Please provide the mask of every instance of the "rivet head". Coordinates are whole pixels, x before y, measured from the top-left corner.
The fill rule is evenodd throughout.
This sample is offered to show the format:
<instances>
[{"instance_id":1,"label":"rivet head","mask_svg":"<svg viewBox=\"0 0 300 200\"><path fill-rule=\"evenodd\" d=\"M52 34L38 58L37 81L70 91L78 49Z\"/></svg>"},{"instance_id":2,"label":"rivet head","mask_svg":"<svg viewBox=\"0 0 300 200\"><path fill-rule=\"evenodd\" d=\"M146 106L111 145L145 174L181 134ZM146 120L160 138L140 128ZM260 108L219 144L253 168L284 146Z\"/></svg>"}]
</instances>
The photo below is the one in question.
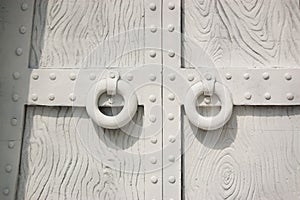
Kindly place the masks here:
<instances>
[{"instance_id":1,"label":"rivet head","mask_svg":"<svg viewBox=\"0 0 300 200\"><path fill-rule=\"evenodd\" d=\"M151 182L154 184L156 184L158 182L158 178L156 176L152 176L151 178Z\"/></svg>"},{"instance_id":2,"label":"rivet head","mask_svg":"<svg viewBox=\"0 0 300 200\"><path fill-rule=\"evenodd\" d=\"M150 53L149 52L150 57L154 58L156 56L156 52L153 50L151 50Z\"/></svg>"},{"instance_id":3,"label":"rivet head","mask_svg":"<svg viewBox=\"0 0 300 200\"><path fill-rule=\"evenodd\" d=\"M128 81L132 81L133 79L133 74L132 73L128 73L126 74L126 78Z\"/></svg>"},{"instance_id":4,"label":"rivet head","mask_svg":"<svg viewBox=\"0 0 300 200\"><path fill-rule=\"evenodd\" d=\"M152 137L150 141L152 142L150 143L156 144L157 142L157 138L153 137L153 139Z\"/></svg>"},{"instance_id":5,"label":"rivet head","mask_svg":"<svg viewBox=\"0 0 300 200\"><path fill-rule=\"evenodd\" d=\"M90 81L91 80L95 80L96 79L96 75L93 73L92 72L89 76Z\"/></svg>"},{"instance_id":6,"label":"rivet head","mask_svg":"<svg viewBox=\"0 0 300 200\"><path fill-rule=\"evenodd\" d=\"M19 95L17 94L13 94L12 99L15 103L16 102L19 100Z\"/></svg>"},{"instance_id":7,"label":"rivet head","mask_svg":"<svg viewBox=\"0 0 300 200\"><path fill-rule=\"evenodd\" d=\"M24 12L25 11L28 9L28 4L26 3L22 3L21 8Z\"/></svg>"},{"instance_id":8,"label":"rivet head","mask_svg":"<svg viewBox=\"0 0 300 200\"><path fill-rule=\"evenodd\" d=\"M211 97L210 96L206 96L205 98L204 96L204 100L205 104L210 104L211 102Z\"/></svg>"},{"instance_id":9,"label":"rivet head","mask_svg":"<svg viewBox=\"0 0 300 200\"><path fill-rule=\"evenodd\" d=\"M115 73L111 72L110 71L109 76L112 80L113 79L116 77Z\"/></svg>"},{"instance_id":10,"label":"rivet head","mask_svg":"<svg viewBox=\"0 0 300 200\"><path fill-rule=\"evenodd\" d=\"M174 155L170 155L169 154L168 159L170 162L174 162L175 160L175 156Z\"/></svg>"},{"instance_id":11,"label":"rivet head","mask_svg":"<svg viewBox=\"0 0 300 200\"><path fill-rule=\"evenodd\" d=\"M168 139L169 141L169 142L173 143L177 140L176 139L173 135L170 135Z\"/></svg>"},{"instance_id":12,"label":"rivet head","mask_svg":"<svg viewBox=\"0 0 300 200\"><path fill-rule=\"evenodd\" d=\"M154 102L156 101L156 99L155 95L150 95L149 97L149 101Z\"/></svg>"},{"instance_id":13,"label":"rivet head","mask_svg":"<svg viewBox=\"0 0 300 200\"><path fill-rule=\"evenodd\" d=\"M39 76L37 73L33 73L32 75L32 79L37 80L38 80Z\"/></svg>"},{"instance_id":14,"label":"rivet head","mask_svg":"<svg viewBox=\"0 0 300 200\"><path fill-rule=\"evenodd\" d=\"M149 118L149 119L153 124L156 120L156 117L154 115L150 115Z\"/></svg>"},{"instance_id":15,"label":"rivet head","mask_svg":"<svg viewBox=\"0 0 300 200\"><path fill-rule=\"evenodd\" d=\"M17 120L16 118L12 118L11 121L11 125L16 126L18 121Z\"/></svg>"},{"instance_id":16,"label":"rivet head","mask_svg":"<svg viewBox=\"0 0 300 200\"><path fill-rule=\"evenodd\" d=\"M169 24L168 26L168 30L169 32L173 32L175 29L174 25L173 24Z\"/></svg>"},{"instance_id":17,"label":"rivet head","mask_svg":"<svg viewBox=\"0 0 300 200\"><path fill-rule=\"evenodd\" d=\"M245 73L244 75L244 79L247 80L250 78L250 74L249 73Z\"/></svg>"},{"instance_id":18,"label":"rivet head","mask_svg":"<svg viewBox=\"0 0 300 200\"><path fill-rule=\"evenodd\" d=\"M266 100L270 100L271 98L271 94L269 93L265 93L265 95L264 96Z\"/></svg>"},{"instance_id":19,"label":"rivet head","mask_svg":"<svg viewBox=\"0 0 300 200\"><path fill-rule=\"evenodd\" d=\"M156 164L157 163L157 159L154 157L152 157L151 156L150 161L152 164Z\"/></svg>"},{"instance_id":20,"label":"rivet head","mask_svg":"<svg viewBox=\"0 0 300 200\"><path fill-rule=\"evenodd\" d=\"M232 79L232 75L230 73L226 73L225 77L227 80L231 80Z\"/></svg>"},{"instance_id":21,"label":"rivet head","mask_svg":"<svg viewBox=\"0 0 300 200\"><path fill-rule=\"evenodd\" d=\"M156 9L156 5L154 3L150 3L149 6L150 10L155 11Z\"/></svg>"},{"instance_id":22,"label":"rivet head","mask_svg":"<svg viewBox=\"0 0 300 200\"><path fill-rule=\"evenodd\" d=\"M69 96L70 101L75 101L76 99L76 97L74 93L71 93Z\"/></svg>"},{"instance_id":23,"label":"rivet head","mask_svg":"<svg viewBox=\"0 0 300 200\"><path fill-rule=\"evenodd\" d=\"M5 170L8 174L9 173L12 171L12 166L8 164L5 166Z\"/></svg>"},{"instance_id":24,"label":"rivet head","mask_svg":"<svg viewBox=\"0 0 300 200\"><path fill-rule=\"evenodd\" d=\"M150 31L153 33L155 33L157 31L157 27L156 29L155 25L151 25L150 27Z\"/></svg>"},{"instance_id":25,"label":"rivet head","mask_svg":"<svg viewBox=\"0 0 300 200\"><path fill-rule=\"evenodd\" d=\"M169 113L168 116L169 121L170 120L174 120L174 114L173 113Z\"/></svg>"},{"instance_id":26,"label":"rivet head","mask_svg":"<svg viewBox=\"0 0 300 200\"><path fill-rule=\"evenodd\" d=\"M251 93L247 92L244 94L245 99L250 100L252 97Z\"/></svg>"},{"instance_id":27,"label":"rivet head","mask_svg":"<svg viewBox=\"0 0 300 200\"><path fill-rule=\"evenodd\" d=\"M21 27L20 25L19 31L21 34L25 34L26 32L26 27L22 25Z\"/></svg>"},{"instance_id":28,"label":"rivet head","mask_svg":"<svg viewBox=\"0 0 300 200\"><path fill-rule=\"evenodd\" d=\"M174 57L175 56L175 52L171 50L170 49L168 53L169 57Z\"/></svg>"},{"instance_id":29,"label":"rivet head","mask_svg":"<svg viewBox=\"0 0 300 200\"><path fill-rule=\"evenodd\" d=\"M50 101L54 101L55 99L55 95L54 94L50 94L49 93L48 98Z\"/></svg>"},{"instance_id":30,"label":"rivet head","mask_svg":"<svg viewBox=\"0 0 300 200\"><path fill-rule=\"evenodd\" d=\"M21 76L19 72L14 72L13 75L12 75L15 80L18 80L20 77Z\"/></svg>"},{"instance_id":31,"label":"rivet head","mask_svg":"<svg viewBox=\"0 0 300 200\"><path fill-rule=\"evenodd\" d=\"M38 99L38 95L37 94L33 94L32 93L31 98L33 101L37 101Z\"/></svg>"},{"instance_id":32,"label":"rivet head","mask_svg":"<svg viewBox=\"0 0 300 200\"><path fill-rule=\"evenodd\" d=\"M268 80L270 76L269 77L269 73L265 72L266 73L262 73L264 74L262 75L264 80Z\"/></svg>"},{"instance_id":33,"label":"rivet head","mask_svg":"<svg viewBox=\"0 0 300 200\"><path fill-rule=\"evenodd\" d=\"M77 77L75 73L70 73L69 77L71 81L72 79L72 81L76 80Z\"/></svg>"},{"instance_id":34,"label":"rivet head","mask_svg":"<svg viewBox=\"0 0 300 200\"><path fill-rule=\"evenodd\" d=\"M17 56L21 56L23 53L23 52L22 48L17 48L15 51L15 52Z\"/></svg>"},{"instance_id":35,"label":"rivet head","mask_svg":"<svg viewBox=\"0 0 300 200\"><path fill-rule=\"evenodd\" d=\"M210 74L205 74L205 79L208 80L212 80L212 75Z\"/></svg>"},{"instance_id":36,"label":"rivet head","mask_svg":"<svg viewBox=\"0 0 300 200\"><path fill-rule=\"evenodd\" d=\"M3 194L7 196L8 194L9 196L9 192L10 192L8 188L4 188L6 189L3 189Z\"/></svg>"},{"instance_id":37,"label":"rivet head","mask_svg":"<svg viewBox=\"0 0 300 200\"><path fill-rule=\"evenodd\" d=\"M171 73L172 74L168 74L170 75L168 76L170 81L174 81L176 78L175 74Z\"/></svg>"},{"instance_id":38,"label":"rivet head","mask_svg":"<svg viewBox=\"0 0 300 200\"><path fill-rule=\"evenodd\" d=\"M287 99L291 101L292 100L294 99L294 95L291 93L287 93L286 95Z\"/></svg>"},{"instance_id":39,"label":"rivet head","mask_svg":"<svg viewBox=\"0 0 300 200\"><path fill-rule=\"evenodd\" d=\"M175 8L175 4L172 2L171 1L168 5L168 7L170 10L174 10Z\"/></svg>"},{"instance_id":40,"label":"rivet head","mask_svg":"<svg viewBox=\"0 0 300 200\"><path fill-rule=\"evenodd\" d=\"M287 73L285 75L285 79L287 80L291 80L292 78L291 74Z\"/></svg>"},{"instance_id":41,"label":"rivet head","mask_svg":"<svg viewBox=\"0 0 300 200\"><path fill-rule=\"evenodd\" d=\"M150 74L149 76L149 80L154 81L156 80L156 76L154 74Z\"/></svg>"},{"instance_id":42,"label":"rivet head","mask_svg":"<svg viewBox=\"0 0 300 200\"><path fill-rule=\"evenodd\" d=\"M188 81L193 81L194 79L194 75L190 74L188 76Z\"/></svg>"},{"instance_id":43,"label":"rivet head","mask_svg":"<svg viewBox=\"0 0 300 200\"><path fill-rule=\"evenodd\" d=\"M175 95L172 93L171 92L168 96L168 99L172 101L175 99Z\"/></svg>"},{"instance_id":44,"label":"rivet head","mask_svg":"<svg viewBox=\"0 0 300 200\"><path fill-rule=\"evenodd\" d=\"M56 78L56 77L55 73L50 73L49 76L50 81L51 80L55 80Z\"/></svg>"},{"instance_id":45,"label":"rivet head","mask_svg":"<svg viewBox=\"0 0 300 200\"><path fill-rule=\"evenodd\" d=\"M170 176L168 179L169 183L173 183L172 184L176 182L176 178L174 176Z\"/></svg>"},{"instance_id":46,"label":"rivet head","mask_svg":"<svg viewBox=\"0 0 300 200\"><path fill-rule=\"evenodd\" d=\"M13 149L15 145L15 142L11 141L9 142L8 143L8 148Z\"/></svg>"}]
</instances>

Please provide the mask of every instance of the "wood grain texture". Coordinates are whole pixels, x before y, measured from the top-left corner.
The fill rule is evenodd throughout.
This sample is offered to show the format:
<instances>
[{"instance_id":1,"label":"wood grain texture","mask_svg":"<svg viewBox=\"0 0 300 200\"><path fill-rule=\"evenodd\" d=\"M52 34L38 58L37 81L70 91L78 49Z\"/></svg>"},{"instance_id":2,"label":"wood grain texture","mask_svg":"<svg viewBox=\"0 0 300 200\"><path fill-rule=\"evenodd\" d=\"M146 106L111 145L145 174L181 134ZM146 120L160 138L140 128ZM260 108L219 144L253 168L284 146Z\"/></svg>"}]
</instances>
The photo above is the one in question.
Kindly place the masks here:
<instances>
[{"instance_id":1,"label":"wood grain texture","mask_svg":"<svg viewBox=\"0 0 300 200\"><path fill-rule=\"evenodd\" d=\"M127 66L134 67L144 62L143 51L141 50L144 46L144 2L139 0L128 1L118 0L66 0L62 1L50 0L36 0L31 47L30 66L32 68L48 67L55 68L72 68L95 67Z\"/></svg>"},{"instance_id":2,"label":"wood grain texture","mask_svg":"<svg viewBox=\"0 0 300 200\"><path fill-rule=\"evenodd\" d=\"M199 199L253 199L257 200L262 199L300 199L300 133L300 107L235 107L233 115L230 121L223 129L214 131L206 132L196 128L189 123L185 116L183 121L185 141L184 153L185 163L185 197L190 200Z\"/></svg>"},{"instance_id":3,"label":"wood grain texture","mask_svg":"<svg viewBox=\"0 0 300 200\"><path fill-rule=\"evenodd\" d=\"M103 129L93 125L88 116L84 108L50 107L28 107L26 117L26 122L23 142L22 159L18 191L18 199L88 199L90 200L95 199L108 200L117 199L121 200L128 199L144 199L145 182L142 167L142 163L143 141L138 138L141 133L143 110L139 109L133 120L137 124L128 126L126 131L116 130L112 131Z\"/></svg>"},{"instance_id":4,"label":"wood grain texture","mask_svg":"<svg viewBox=\"0 0 300 200\"><path fill-rule=\"evenodd\" d=\"M257 68L280 67L299 67L300 61L300 11L299 0L184 0L183 6L184 38L184 56L186 60L185 67L200 67L207 64L197 60L197 56L201 56L211 61L215 67L252 67ZM207 55L202 55L200 48Z\"/></svg>"}]
</instances>

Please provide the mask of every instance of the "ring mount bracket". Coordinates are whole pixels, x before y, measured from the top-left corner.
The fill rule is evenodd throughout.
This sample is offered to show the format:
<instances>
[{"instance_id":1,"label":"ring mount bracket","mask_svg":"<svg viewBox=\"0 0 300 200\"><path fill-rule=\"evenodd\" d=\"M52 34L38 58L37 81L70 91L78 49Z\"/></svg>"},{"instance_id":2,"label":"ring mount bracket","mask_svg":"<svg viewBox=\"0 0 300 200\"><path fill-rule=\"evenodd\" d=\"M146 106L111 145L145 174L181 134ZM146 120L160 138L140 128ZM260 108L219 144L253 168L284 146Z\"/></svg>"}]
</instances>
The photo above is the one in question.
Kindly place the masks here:
<instances>
[{"instance_id":1,"label":"ring mount bracket","mask_svg":"<svg viewBox=\"0 0 300 200\"><path fill-rule=\"evenodd\" d=\"M202 81L203 85L204 92L204 96L208 96L211 97L214 93L216 79L215 76L209 73L205 73L207 74L204 74L205 79Z\"/></svg>"},{"instance_id":2,"label":"ring mount bracket","mask_svg":"<svg viewBox=\"0 0 300 200\"><path fill-rule=\"evenodd\" d=\"M115 71L110 71L107 76L106 83L107 94L113 96L117 94L117 87L118 81L120 77L119 73Z\"/></svg>"}]
</instances>

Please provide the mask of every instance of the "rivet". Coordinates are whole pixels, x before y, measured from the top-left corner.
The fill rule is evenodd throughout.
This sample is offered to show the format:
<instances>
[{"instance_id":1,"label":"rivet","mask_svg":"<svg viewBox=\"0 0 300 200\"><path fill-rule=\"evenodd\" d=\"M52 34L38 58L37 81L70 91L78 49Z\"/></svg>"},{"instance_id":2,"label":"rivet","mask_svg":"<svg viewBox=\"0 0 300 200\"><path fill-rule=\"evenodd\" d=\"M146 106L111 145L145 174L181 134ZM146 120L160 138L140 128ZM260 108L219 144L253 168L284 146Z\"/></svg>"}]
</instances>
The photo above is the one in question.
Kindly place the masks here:
<instances>
[{"instance_id":1,"label":"rivet","mask_svg":"<svg viewBox=\"0 0 300 200\"><path fill-rule=\"evenodd\" d=\"M19 95L17 94L13 94L12 99L15 103L16 102L19 100Z\"/></svg>"},{"instance_id":2,"label":"rivet","mask_svg":"<svg viewBox=\"0 0 300 200\"><path fill-rule=\"evenodd\" d=\"M175 99L175 95L172 93L171 92L168 96L168 99L172 101Z\"/></svg>"},{"instance_id":3,"label":"rivet","mask_svg":"<svg viewBox=\"0 0 300 200\"><path fill-rule=\"evenodd\" d=\"M76 80L76 74L74 73L70 73L69 77L71 81L72 79L72 81Z\"/></svg>"},{"instance_id":4,"label":"rivet","mask_svg":"<svg viewBox=\"0 0 300 200\"><path fill-rule=\"evenodd\" d=\"M21 8L24 12L25 11L28 9L28 4L26 3L22 3Z\"/></svg>"},{"instance_id":5,"label":"rivet","mask_svg":"<svg viewBox=\"0 0 300 200\"><path fill-rule=\"evenodd\" d=\"M149 118L149 119L153 124L156 120L156 117L154 115L150 115Z\"/></svg>"},{"instance_id":6,"label":"rivet","mask_svg":"<svg viewBox=\"0 0 300 200\"><path fill-rule=\"evenodd\" d=\"M37 101L38 99L38 95L37 94L33 94L32 93L31 98L33 101Z\"/></svg>"},{"instance_id":7,"label":"rivet","mask_svg":"<svg viewBox=\"0 0 300 200\"><path fill-rule=\"evenodd\" d=\"M155 81L156 80L156 76L153 74L151 74L150 73L149 78L151 81Z\"/></svg>"},{"instance_id":8,"label":"rivet","mask_svg":"<svg viewBox=\"0 0 300 200\"><path fill-rule=\"evenodd\" d=\"M170 49L168 53L169 57L174 57L175 56L175 52L171 50Z\"/></svg>"},{"instance_id":9,"label":"rivet","mask_svg":"<svg viewBox=\"0 0 300 200\"><path fill-rule=\"evenodd\" d=\"M291 101L292 100L294 99L294 95L291 93L287 93L286 95L287 99Z\"/></svg>"},{"instance_id":10,"label":"rivet","mask_svg":"<svg viewBox=\"0 0 300 200\"><path fill-rule=\"evenodd\" d=\"M19 31L21 34L25 34L26 32L26 27L24 26L20 26Z\"/></svg>"},{"instance_id":11,"label":"rivet","mask_svg":"<svg viewBox=\"0 0 300 200\"><path fill-rule=\"evenodd\" d=\"M55 99L55 95L54 94L50 94L49 93L48 98L50 101L54 101Z\"/></svg>"},{"instance_id":12,"label":"rivet","mask_svg":"<svg viewBox=\"0 0 300 200\"><path fill-rule=\"evenodd\" d=\"M205 104L210 104L211 102L211 97L210 96L206 96L205 98L204 96L204 100Z\"/></svg>"},{"instance_id":13,"label":"rivet","mask_svg":"<svg viewBox=\"0 0 300 200\"><path fill-rule=\"evenodd\" d=\"M176 139L173 135L170 135L168 139L169 139L169 142L173 143L177 140Z\"/></svg>"},{"instance_id":14,"label":"rivet","mask_svg":"<svg viewBox=\"0 0 300 200\"><path fill-rule=\"evenodd\" d=\"M169 74L168 78L169 76L169 80L174 81L176 78L175 74L171 73L172 74Z\"/></svg>"},{"instance_id":15,"label":"rivet","mask_svg":"<svg viewBox=\"0 0 300 200\"><path fill-rule=\"evenodd\" d=\"M150 143L156 144L157 142L157 138L153 137L153 139L152 137L150 141L152 142Z\"/></svg>"},{"instance_id":16,"label":"rivet","mask_svg":"<svg viewBox=\"0 0 300 200\"><path fill-rule=\"evenodd\" d=\"M170 155L169 154L168 159L170 162L174 162L175 160L175 156L174 155Z\"/></svg>"},{"instance_id":17,"label":"rivet","mask_svg":"<svg viewBox=\"0 0 300 200\"><path fill-rule=\"evenodd\" d=\"M174 114L173 113L169 113L168 116L169 121L170 120L174 120Z\"/></svg>"},{"instance_id":18,"label":"rivet","mask_svg":"<svg viewBox=\"0 0 300 200\"><path fill-rule=\"evenodd\" d=\"M151 182L154 184L156 184L158 182L158 178L156 176L152 176L151 178Z\"/></svg>"},{"instance_id":19,"label":"rivet","mask_svg":"<svg viewBox=\"0 0 300 200\"><path fill-rule=\"evenodd\" d=\"M287 80L291 80L292 78L291 74L287 73L285 75L285 79Z\"/></svg>"},{"instance_id":20,"label":"rivet","mask_svg":"<svg viewBox=\"0 0 300 200\"><path fill-rule=\"evenodd\" d=\"M188 76L188 81L193 81L194 79L194 75L190 74Z\"/></svg>"},{"instance_id":21,"label":"rivet","mask_svg":"<svg viewBox=\"0 0 300 200\"><path fill-rule=\"evenodd\" d=\"M155 33L157 31L157 27L156 29L155 25L151 25L150 27L150 31L153 33Z\"/></svg>"},{"instance_id":22,"label":"rivet","mask_svg":"<svg viewBox=\"0 0 300 200\"><path fill-rule=\"evenodd\" d=\"M11 141L9 142L8 143L8 148L13 149L15 145L15 142Z\"/></svg>"},{"instance_id":23,"label":"rivet","mask_svg":"<svg viewBox=\"0 0 300 200\"><path fill-rule=\"evenodd\" d=\"M8 164L5 166L5 170L8 174L9 173L12 171L12 166Z\"/></svg>"},{"instance_id":24,"label":"rivet","mask_svg":"<svg viewBox=\"0 0 300 200\"><path fill-rule=\"evenodd\" d=\"M33 79L36 80L40 77L39 76L37 73L33 73L32 76Z\"/></svg>"},{"instance_id":25,"label":"rivet","mask_svg":"<svg viewBox=\"0 0 300 200\"><path fill-rule=\"evenodd\" d=\"M231 80L232 76L230 73L226 73L225 77L226 77L227 80Z\"/></svg>"},{"instance_id":26,"label":"rivet","mask_svg":"<svg viewBox=\"0 0 300 200\"><path fill-rule=\"evenodd\" d=\"M207 80L211 80L212 79L212 75L210 74L205 74L206 81Z\"/></svg>"},{"instance_id":27,"label":"rivet","mask_svg":"<svg viewBox=\"0 0 300 200\"><path fill-rule=\"evenodd\" d=\"M245 99L250 100L252 97L251 93L247 92L244 94Z\"/></svg>"},{"instance_id":28,"label":"rivet","mask_svg":"<svg viewBox=\"0 0 300 200\"><path fill-rule=\"evenodd\" d=\"M12 75L15 80L18 80L20 77L21 76L19 72L14 72L13 75Z\"/></svg>"},{"instance_id":29,"label":"rivet","mask_svg":"<svg viewBox=\"0 0 300 200\"><path fill-rule=\"evenodd\" d=\"M244 79L247 80L250 78L250 74L249 73L245 73L244 75Z\"/></svg>"},{"instance_id":30,"label":"rivet","mask_svg":"<svg viewBox=\"0 0 300 200\"><path fill-rule=\"evenodd\" d=\"M175 29L174 25L173 24L169 24L168 26L168 30L169 32L173 32Z\"/></svg>"},{"instance_id":31,"label":"rivet","mask_svg":"<svg viewBox=\"0 0 300 200\"><path fill-rule=\"evenodd\" d=\"M111 72L110 71L109 76L112 80L113 79L116 77L115 73Z\"/></svg>"},{"instance_id":32,"label":"rivet","mask_svg":"<svg viewBox=\"0 0 300 200\"><path fill-rule=\"evenodd\" d=\"M23 53L23 52L22 48L17 48L15 52L17 56L21 56Z\"/></svg>"},{"instance_id":33,"label":"rivet","mask_svg":"<svg viewBox=\"0 0 300 200\"><path fill-rule=\"evenodd\" d=\"M264 96L266 100L270 100L271 98L271 94L269 93L265 93L265 95Z\"/></svg>"},{"instance_id":34,"label":"rivet","mask_svg":"<svg viewBox=\"0 0 300 200\"><path fill-rule=\"evenodd\" d=\"M175 6L175 4L171 2L168 4L168 8L171 10L174 10Z\"/></svg>"},{"instance_id":35,"label":"rivet","mask_svg":"<svg viewBox=\"0 0 300 200\"><path fill-rule=\"evenodd\" d=\"M151 95L150 94L149 99L151 102L155 102L156 101L156 97L153 95Z\"/></svg>"},{"instance_id":36,"label":"rivet","mask_svg":"<svg viewBox=\"0 0 300 200\"><path fill-rule=\"evenodd\" d=\"M74 93L72 93L69 95L69 99L72 101L75 101L76 99L76 97Z\"/></svg>"},{"instance_id":37,"label":"rivet","mask_svg":"<svg viewBox=\"0 0 300 200\"><path fill-rule=\"evenodd\" d=\"M16 118L12 118L11 121L11 125L16 126L18 121L17 120Z\"/></svg>"},{"instance_id":38,"label":"rivet","mask_svg":"<svg viewBox=\"0 0 300 200\"><path fill-rule=\"evenodd\" d=\"M154 58L156 56L156 52L153 50L151 50L150 53L149 52L150 57Z\"/></svg>"},{"instance_id":39,"label":"rivet","mask_svg":"<svg viewBox=\"0 0 300 200\"><path fill-rule=\"evenodd\" d=\"M156 9L156 5L154 3L150 3L149 6L150 10L155 11Z\"/></svg>"},{"instance_id":40,"label":"rivet","mask_svg":"<svg viewBox=\"0 0 300 200\"><path fill-rule=\"evenodd\" d=\"M176 178L174 176L170 176L168 179L169 183L173 183L172 184L176 182Z\"/></svg>"},{"instance_id":41,"label":"rivet","mask_svg":"<svg viewBox=\"0 0 300 200\"><path fill-rule=\"evenodd\" d=\"M3 189L3 194L7 196L8 194L9 196L9 192L10 192L8 188L4 188L6 189Z\"/></svg>"},{"instance_id":42,"label":"rivet","mask_svg":"<svg viewBox=\"0 0 300 200\"><path fill-rule=\"evenodd\" d=\"M269 75L266 71L264 74L263 72L263 76L262 74L264 80L268 80L269 79Z\"/></svg>"},{"instance_id":43,"label":"rivet","mask_svg":"<svg viewBox=\"0 0 300 200\"><path fill-rule=\"evenodd\" d=\"M154 157L152 157L151 156L150 161L152 164L156 164L157 163L157 159Z\"/></svg>"},{"instance_id":44,"label":"rivet","mask_svg":"<svg viewBox=\"0 0 300 200\"><path fill-rule=\"evenodd\" d=\"M95 80L96 79L96 75L93 73L92 72L89 76L90 81L91 80Z\"/></svg>"},{"instance_id":45,"label":"rivet","mask_svg":"<svg viewBox=\"0 0 300 200\"><path fill-rule=\"evenodd\" d=\"M50 73L49 76L50 80L55 80L56 78L56 77L55 73Z\"/></svg>"},{"instance_id":46,"label":"rivet","mask_svg":"<svg viewBox=\"0 0 300 200\"><path fill-rule=\"evenodd\" d=\"M133 79L133 75L131 73L127 73L126 77L128 81L132 81Z\"/></svg>"}]
</instances>

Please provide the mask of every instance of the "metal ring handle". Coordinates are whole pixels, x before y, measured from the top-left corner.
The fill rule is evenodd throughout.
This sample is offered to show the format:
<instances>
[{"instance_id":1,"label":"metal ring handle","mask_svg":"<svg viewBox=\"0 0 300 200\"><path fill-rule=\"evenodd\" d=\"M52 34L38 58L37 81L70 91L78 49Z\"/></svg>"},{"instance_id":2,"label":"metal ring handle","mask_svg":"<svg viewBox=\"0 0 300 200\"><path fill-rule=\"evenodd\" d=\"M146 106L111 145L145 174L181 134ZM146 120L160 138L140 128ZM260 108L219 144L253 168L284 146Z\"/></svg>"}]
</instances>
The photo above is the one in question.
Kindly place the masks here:
<instances>
[{"instance_id":1,"label":"metal ring handle","mask_svg":"<svg viewBox=\"0 0 300 200\"><path fill-rule=\"evenodd\" d=\"M220 112L215 116L209 117L205 117L199 114L196 109L196 104L197 98L201 95L203 95L204 91L203 83L199 82L194 85L189 89L185 98L185 101L184 106L186 114L191 123L197 127L206 130L215 130L222 127L223 126L227 123L230 118L232 113L233 105L230 92L225 86L217 82L215 84L215 88L214 92L219 98L222 104Z\"/></svg>"},{"instance_id":2,"label":"metal ring handle","mask_svg":"<svg viewBox=\"0 0 300 200\"><path fill-rule=\"evenodd\" d=\"M108 116L104 114L99 110L98 105L98 101L100 96L107 91L106 80L107 79L103 79L98 82L91 87L89 91L87 96L86 109L88 114L95 123L102 127L110 129L115 129L120 128L129 123L132 118L136 113L138 104L137 97L133 91L133 90L129 84L122 80L118 80L117 85L117 93L123 96L124 102L124 106L122 110L117 115L113 116Z\"/></svg>"}]
</instances>

